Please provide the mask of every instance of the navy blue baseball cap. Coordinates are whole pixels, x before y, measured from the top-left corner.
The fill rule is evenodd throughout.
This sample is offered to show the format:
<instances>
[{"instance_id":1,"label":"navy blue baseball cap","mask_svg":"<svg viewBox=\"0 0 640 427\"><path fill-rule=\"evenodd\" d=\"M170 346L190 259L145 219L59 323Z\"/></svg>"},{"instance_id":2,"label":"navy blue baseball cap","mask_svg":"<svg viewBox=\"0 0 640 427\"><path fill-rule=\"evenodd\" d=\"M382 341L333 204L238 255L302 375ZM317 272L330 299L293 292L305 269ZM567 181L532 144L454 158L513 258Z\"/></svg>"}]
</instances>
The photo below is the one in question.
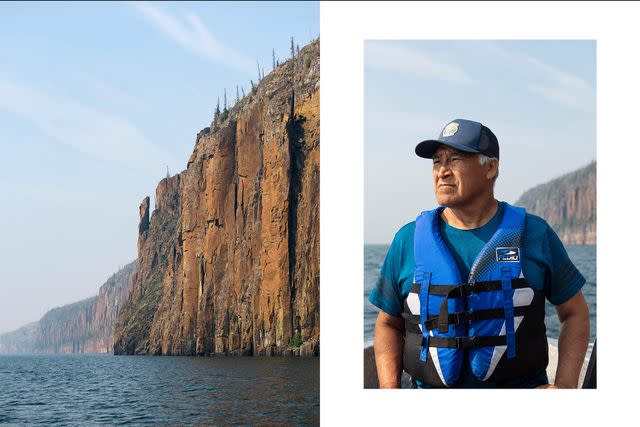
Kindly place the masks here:
<instances>
[{"instance_id":1,"label":"navy blue baseball cap","mask_svg":"<svg viewBox=\"0 0 640 427\"><path fill-rule=\"evenodd\" d=\"M490 157L499 158L499 147L497 138L490 129L478 122L461 119L457 119L448 123L441 132L437 139L426 140L421 142L416 146L415 151L418 156L425 158L432 158L440 143L458 150L473 153L484 154Z\"/></svg>"}]
</instances>

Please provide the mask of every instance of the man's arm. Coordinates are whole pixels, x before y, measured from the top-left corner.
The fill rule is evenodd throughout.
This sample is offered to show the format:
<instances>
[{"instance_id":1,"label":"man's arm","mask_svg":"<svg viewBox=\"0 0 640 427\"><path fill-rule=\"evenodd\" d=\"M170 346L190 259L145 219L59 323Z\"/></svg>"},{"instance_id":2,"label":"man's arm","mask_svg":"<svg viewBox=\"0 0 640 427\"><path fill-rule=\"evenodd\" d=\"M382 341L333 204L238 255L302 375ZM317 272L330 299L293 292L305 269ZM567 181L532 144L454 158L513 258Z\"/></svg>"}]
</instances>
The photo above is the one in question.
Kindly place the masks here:
<instances>
[{"instance_id":1,"label":"man's arm","mask_svg":"<svg viewBox=\"0 0 640 427\"><path fill-rule=\"evenodd\" d=\"M403 366L404 322L402 318L389 315L383 311L380 311L375 324L374 339L374 346L375 358L380 388L400 388L400 383Z\"/></svg>"},{"instance_id":2,"label":"man's arm","mask_svg":"<svg viewBox=\"0 0 640 427\"><path fill-rule=\"evenodd\" d=\"M557 370L555 378L555 387L551 386L547 386L547 388L577 388L581 369L582 368L589 340L589 313L588 306L580 289L574 296L564 303L555 307L561 324L560 333L558 343L558 361Z\"/></svg>"}]
</instances>

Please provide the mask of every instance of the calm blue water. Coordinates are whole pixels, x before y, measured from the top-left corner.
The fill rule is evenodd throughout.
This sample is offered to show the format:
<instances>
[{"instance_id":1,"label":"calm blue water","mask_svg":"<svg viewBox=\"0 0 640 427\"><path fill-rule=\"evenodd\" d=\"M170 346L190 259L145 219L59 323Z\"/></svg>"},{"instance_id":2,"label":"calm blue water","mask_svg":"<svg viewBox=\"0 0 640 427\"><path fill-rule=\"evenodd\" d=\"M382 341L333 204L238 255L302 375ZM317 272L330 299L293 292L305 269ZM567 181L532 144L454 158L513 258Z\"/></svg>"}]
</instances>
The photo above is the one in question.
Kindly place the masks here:
<instances>
[{"instance_id":1,"label":"calm blue water","mask_svg":"<svg viewBox=\"0 0 640 427\"><path fill-rule=\"evenodd\" d=\"M94 355L29 355L25 356L0 356L0 423L57 424L83 425L132 423L137 424L175 424L319 425L319 358L246 358L216 357L210 358Z\"/></svg>"},{"instance_id":2,"label":"calm blue water","mask_svg":"<svg viewBox=\"0 0 640 427\"><path fill-rule=\"evenodd\" d=\"M364 328L365 344L373 343L373 332L375 319L379 310L367 300L378 276L389 245L364 245ZM596 313L597 309L596 298L596 246L565 246L570 258L587 281L582 291L589 306L590 314L590 341L594 342L596 335ZM558 339L560 325L554 307L547 301L546 308L546 316L547 336L553 339Z\"/></svg>"}]
</instances>

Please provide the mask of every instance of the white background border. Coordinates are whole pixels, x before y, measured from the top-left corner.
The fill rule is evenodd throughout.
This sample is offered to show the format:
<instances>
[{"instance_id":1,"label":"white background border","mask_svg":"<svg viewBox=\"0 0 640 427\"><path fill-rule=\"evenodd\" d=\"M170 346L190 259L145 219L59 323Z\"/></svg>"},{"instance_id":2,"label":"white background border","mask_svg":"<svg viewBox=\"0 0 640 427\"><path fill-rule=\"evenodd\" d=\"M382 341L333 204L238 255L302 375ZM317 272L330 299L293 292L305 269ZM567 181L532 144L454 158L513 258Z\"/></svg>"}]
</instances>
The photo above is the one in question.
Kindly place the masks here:
<instances>
[{"instance_id":1,"label":"white background border","mask_svg":"<svg viewBox=\"0 0 640 427\"><path fill-rule=\"evenodd\" d=\"M640 178L640 82L640 8L638 4L616 3L437 3L321 4L321 310L321 421L323 425L397 425L401 422L425 425L441 422L450 425L563 425L630 425L638 421L639 348L638 313L640 309L640 282L637 277L640 209L638 201ZM597 39L598 275L598 390L421 390L364 390L362 361L363 337L363 125L363 59L364 39Z\"/></svg>"}]
</instances>

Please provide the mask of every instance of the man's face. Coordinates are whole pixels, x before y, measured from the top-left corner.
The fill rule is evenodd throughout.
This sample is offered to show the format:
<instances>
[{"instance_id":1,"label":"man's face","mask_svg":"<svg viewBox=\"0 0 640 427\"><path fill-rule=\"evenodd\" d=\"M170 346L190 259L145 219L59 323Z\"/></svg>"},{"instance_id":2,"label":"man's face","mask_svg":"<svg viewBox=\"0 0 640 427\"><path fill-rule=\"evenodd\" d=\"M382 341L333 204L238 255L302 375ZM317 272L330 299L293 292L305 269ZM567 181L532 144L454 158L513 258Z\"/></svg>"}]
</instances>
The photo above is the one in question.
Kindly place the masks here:
<instances>
[{"instance_id":1,"label":"man's face","mask_svg":"<svg viewBox=\"0 0 640 427\"><path fill-rule=\"evenodd\" d=\"M493 184L492 180L493 175L489 173L490 163L481 165L477 154L464 152L442 145L436 151L433 157L433 172L435 196L438 204L449 207L460 207L472 201L478 196L492 189Z\"/></svg>"}]
</instances>

